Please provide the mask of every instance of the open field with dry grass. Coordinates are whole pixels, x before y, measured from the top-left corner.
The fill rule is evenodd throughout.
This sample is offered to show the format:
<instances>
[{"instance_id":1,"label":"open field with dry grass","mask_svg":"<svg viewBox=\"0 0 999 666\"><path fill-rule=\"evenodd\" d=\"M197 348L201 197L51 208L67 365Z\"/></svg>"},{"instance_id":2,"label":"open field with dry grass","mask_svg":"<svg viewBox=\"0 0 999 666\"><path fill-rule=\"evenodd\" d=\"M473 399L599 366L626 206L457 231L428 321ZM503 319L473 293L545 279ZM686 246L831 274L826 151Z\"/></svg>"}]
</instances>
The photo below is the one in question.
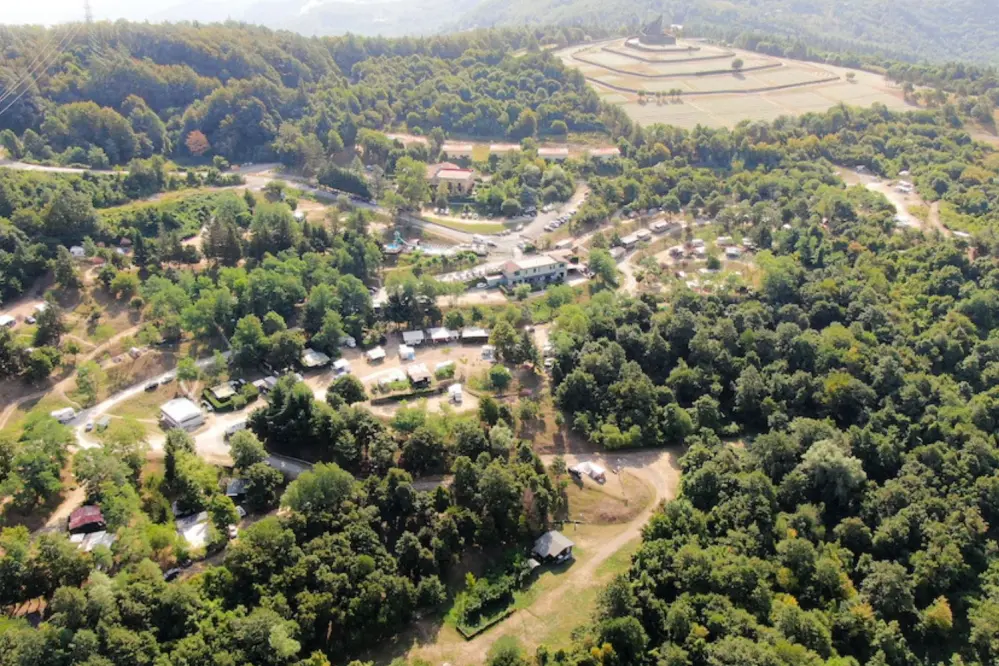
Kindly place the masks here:
<instances>
[{"instance_id":1,"label":"open field with dry grass","mask_svg":"<svg viewBox=\"0 0 999 666\"><path fill-rule=\"evenodd\" d=\"M643 124L664 123L689 128L697 126L732 127L744 120L772 120L782 116L824 111L840 103L857 106L868 106L879 103L896 110L911 108L903 99L900 89L887 83L882 76L873 73L776 57L693 42L698 50L651 53L630 49L619 39L563 49L557 53L567 64L580 70L605 101L623 106L633 119ZM742 59L741 71L731 69L734 58Z\"/></svg>"}]
</instances>

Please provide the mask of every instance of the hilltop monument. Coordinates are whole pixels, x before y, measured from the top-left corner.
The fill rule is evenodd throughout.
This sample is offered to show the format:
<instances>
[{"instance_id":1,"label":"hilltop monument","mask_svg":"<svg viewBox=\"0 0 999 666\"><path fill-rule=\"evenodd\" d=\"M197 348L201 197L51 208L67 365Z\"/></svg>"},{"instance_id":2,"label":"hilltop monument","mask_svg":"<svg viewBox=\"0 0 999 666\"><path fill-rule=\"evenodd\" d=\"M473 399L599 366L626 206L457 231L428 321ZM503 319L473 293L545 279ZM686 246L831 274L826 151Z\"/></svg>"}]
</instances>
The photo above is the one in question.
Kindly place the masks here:
<instances>
[{"instance_id":1,"label":"hilltop monument","mask_svg":"<svg viewBox=\"0 0 999 666\"><path fill-rule=\"evenodd\" d=\"M639 37L639 43L644 45L655 46L671 46L676 45L677 41L675 34L663 28L663 16L661 13L659 16L644 27Z\"/></svg>"}]
</instances>

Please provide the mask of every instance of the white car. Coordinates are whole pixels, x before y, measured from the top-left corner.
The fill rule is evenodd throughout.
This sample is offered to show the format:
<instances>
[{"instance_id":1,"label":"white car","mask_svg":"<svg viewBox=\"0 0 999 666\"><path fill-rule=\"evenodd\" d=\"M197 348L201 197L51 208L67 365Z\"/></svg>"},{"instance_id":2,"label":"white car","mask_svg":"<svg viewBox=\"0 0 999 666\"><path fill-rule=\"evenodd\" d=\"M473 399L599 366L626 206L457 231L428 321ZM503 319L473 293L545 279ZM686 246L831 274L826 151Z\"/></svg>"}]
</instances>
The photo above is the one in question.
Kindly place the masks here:
<instances>
[{"instance_id":1,"label":"white car","mask_svg":"<svg viewBox=\"0 0 999 666\"><path fill-rule=\"evenodd\" d=\"M484 289L488 288L488 286L486 282L479 282L476 286L477 289Z\"/></svg>"}]
</instances>

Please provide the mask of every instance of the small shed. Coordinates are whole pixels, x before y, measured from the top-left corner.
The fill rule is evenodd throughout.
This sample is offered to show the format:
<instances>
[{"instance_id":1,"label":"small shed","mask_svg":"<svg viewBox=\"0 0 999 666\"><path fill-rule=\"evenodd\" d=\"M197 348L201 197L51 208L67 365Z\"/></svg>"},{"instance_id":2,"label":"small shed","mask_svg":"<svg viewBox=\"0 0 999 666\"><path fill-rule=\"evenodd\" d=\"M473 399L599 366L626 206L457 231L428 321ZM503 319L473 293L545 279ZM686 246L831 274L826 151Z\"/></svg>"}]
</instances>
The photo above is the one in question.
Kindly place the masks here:
<instances>
[{"instance_id":1,"label":"small shed","mask_svg":"<svg viewBox=\"0 0 999 666\"><path fill-rule=\"evenodd\" d=\"M7 315L0 315L0 328L13 328L16 324L16 320L14 317Z\"/></svg>"},{"instance_id":2,"label":"small shed","mask_svg":"<svg viewBox=\"0 0 999 666\"><path fill-rule=\"evenodd\" d=\"M403 344L398 349L399 358L404 361L410 361L415 360L416 354L415 350L413 347Z\"/></svg>"},{"instance_id":3,"label":"small shed","mask_svg":"<svg viewBox=\"0 0 999 666\"><path fill-rule=\"evenodd\" d=\"M450 342L458 338L458 334L444 327L438 328L431 328L428 332L432 342L435 344L440 344Z\"/></svg>"},{"instance_id":4,"label":"small shed","mask_svg":"<svg viewBox=\"0 0 999 666\"><path fill-rule=\"evenodd\" d=\"M407 375L414 386L418 387L428 385L431 380L431 373L425 364L414 364L407 367Z\"/></svg>"},{"instance_id":5,"label":"small shed","mask_svg":"<svg viewBox=\"0 0 999 666\"><path fill-rule=\"evenodd\" d=\"M105 530L106 524L101 511L99 507L94 505L87 505L79 508L72 512L68 521L68 529L71 534L96 532Z\"/></svg>"},{"instance_id":6,"label":"small shed","mask_svg":"<svg viewBox=\"0 0 999 666\"><path fill-rule=\"evenodd\" d=\"M491 361L495 360L496 347L492 345L483 345L481 349L481 358L484 360Z\"/></svg>"},{"instance_id":7,"label":"small shed","mask_svg":"<svg viewBox=\"0 0 999 666\"><path fill-rule=\"evenodd\" d=\"M478 327L467 327L462 330L461 336L462 342L486 342L489 338L489 333L486 329Z\"/></svg>"},{"instance_id":8,"label":"small shed","mask_svg":"<svg viewBox=\"0 0 999 666\"><path fill-rule=\"evenodd\" d=\"M327 354L310 348L307 348L303 350L300 362L303 368L308 369L313 369L323 367L329 364L331 359Z\"/></svg>"},{"instance_id":9,"label":"small shed","mask_svg":"<svg viewBox=\"0 0 999 666\"><path fill-rule=\"evenodd\" d=\"M349 373L351 369L349 360L344 359L339 359L333 363L333 367L335 374L340 375Z\"/></svg>"},{"instance_id":10,"label":"small shed","mask_svg":"<svg viewBox=\"0 0 999 666\"><path fill-rule=\"evenodd\" d=\"M539 537L535 542L531 554L541 562L546 563L561 563L572 559L572 550L574 543L560 532L552 530Z\"/></svg>"},{"instance_id":11,"label":"small shed","mask_svg":"<svg viewBox=\"0 0 999 666\"><path fill-rule=\"evenodd\" d=\"M412 331L407 331L402 334L405 345L412 346L416 346L422 344L425 339L425 333L421 330L416 330Z\"/></svg>"},{"instance_id":12,"label":"small shed","mask_svg":"<svg viewBox=\"0 0 999 666\"><path fill-rule=\"evenodd\" d=\"M386 357L386 353L384 349L380 346L372 349L366 352L366 356L369 362L378 362L383 361Z\"/></svg>"},{"instance_id":13,"label":"small shed","mask_svg":"<svg viewBox=\"0 0 999 666\"><path fill-rule=\"evenodd\" d=\"M69 251L72 257L79 259L85 258L86 254L85 250L82 246L74 245L69 248Z\"/></svg>"},{"instance_id":14,"label":"small shed","mask_svg":"<svg viewBox=\"0 0 999 666\"><path fill-rule=\"evenodd\" d=\"M463 401L463 388L461 384L452 384L448 389L449 400L454 403L460 405Z\"/></svg>"},{"instance_id":15,"label":"small shed","mask_svg":"<svg viewBox=\"0 0 999 666\"><path fill-rule=\"evenodd\" d=\"M236 391L232 383L227 382L211 388L210 391L217 401L223 402L235 396Z\"/></svg>"}]
</instances>

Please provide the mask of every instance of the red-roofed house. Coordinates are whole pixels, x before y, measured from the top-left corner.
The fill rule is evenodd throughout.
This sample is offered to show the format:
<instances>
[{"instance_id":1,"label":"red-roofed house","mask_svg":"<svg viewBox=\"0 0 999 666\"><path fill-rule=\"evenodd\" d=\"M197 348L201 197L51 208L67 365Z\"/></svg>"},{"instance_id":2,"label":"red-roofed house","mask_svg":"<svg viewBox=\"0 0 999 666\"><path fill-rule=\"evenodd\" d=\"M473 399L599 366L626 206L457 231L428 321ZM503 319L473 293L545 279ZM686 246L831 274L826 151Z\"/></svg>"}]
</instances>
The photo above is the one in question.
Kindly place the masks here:
<instances>
[{"instance_id":1,"label":"red-roofed house","mask_svg":"<svg viewBox=\"0 0 999 666\"><path fill-rule=\"evenodd\" d=\"M79 508L72 512L68 521L68 528L70 533L87 533L101 531L106 529L106 524L101 511L99 507L92 505L87 505Z\"/></svg>"}]
</instances>

